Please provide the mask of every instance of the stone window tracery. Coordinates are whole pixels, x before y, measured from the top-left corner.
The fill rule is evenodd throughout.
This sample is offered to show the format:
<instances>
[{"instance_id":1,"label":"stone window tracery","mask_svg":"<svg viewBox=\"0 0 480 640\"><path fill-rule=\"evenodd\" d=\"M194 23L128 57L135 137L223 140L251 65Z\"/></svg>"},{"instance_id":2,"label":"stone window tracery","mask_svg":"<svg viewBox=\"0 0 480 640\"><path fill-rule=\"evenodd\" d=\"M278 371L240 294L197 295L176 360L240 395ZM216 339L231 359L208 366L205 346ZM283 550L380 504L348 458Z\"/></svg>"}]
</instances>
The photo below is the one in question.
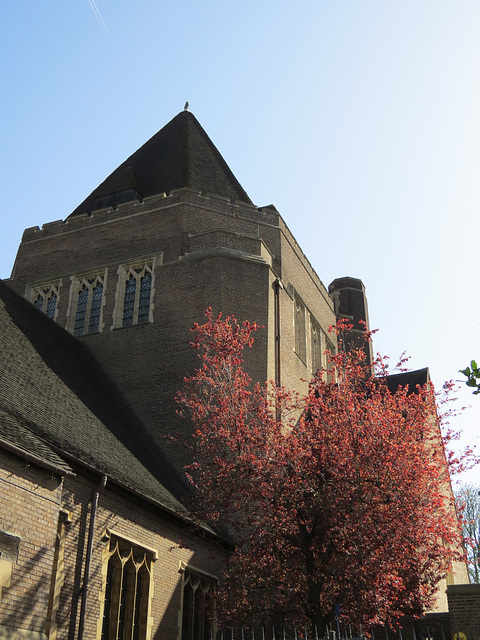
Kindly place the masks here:
<instances>
[{"instance_id":1,"label":"stone window tracery","mask_svg":"<svg viewBox=\"0 0 480 640\"><path fill-rule=\"evenodd\" d=\"M54 284L50 284L34 286L33 291L32 301L35 307L46 314L50 319L54 320L56 314L59 292L59 283Z\"/></svg>"},{"instance_id":2,"label":"stone window tracery","mask_svg":"<svg viewBox=\"0 0 480 640\"><path fill-rule=\"evenodd\" d=\"M150 305L152 282L152 266L147 264L142 267L134 267L129 269L126 275L125 284L125 290L123 310L122 326L131 326L134 324L144 324L148 322Z\"/></svg>"},{"instance_id":3,"label":"stone window tracery","mask_svg":"<svg viewBox=\"0 0 480 640\"><path fill-rule=\"evenodd\" d=\"M181 640L209 640L212 636L214 617L214 603L213 596L215 583L211 578L192 571L186 567L184 572L183 593L182 626Z\"/></svg>"},{"instance_id":4,"label":"stone window tracery","mask_svg":"<svg viewBox=\"0 0 480 640\"><path fill-rule=\"evenodd\" d=\"M119 277L116 296L116 301L113 319L113 328L126 327L145 324L153 321L154 270L157 257L151 259L138 260L129 264L120 266L118 271Z\"/></svg>"},{"instance_id":5,"label":"stone window tracery","mask_svg":"<svg viewBox=\"0 0 480 640\"><path fill-rule=\"evenodd\" d=\"M108 561L105 584L101 636L101 640L146 640L149 634L149 613L152 572L153 553L125 539L112 535L110 539L107 555Z\"/></svg>"},{"instance_id":6,"label":"stone window tracery","mask_svg":"<svg viewBox=\"0 0 480 640\"><path fill-rule=\"evenodd\" d=\"M102 330L103 326L102 321L106 272L81 276L72 277L72 282L69 313L67 325L67 329L77 336L96 333Z\"/></svg>"}]
</instances>

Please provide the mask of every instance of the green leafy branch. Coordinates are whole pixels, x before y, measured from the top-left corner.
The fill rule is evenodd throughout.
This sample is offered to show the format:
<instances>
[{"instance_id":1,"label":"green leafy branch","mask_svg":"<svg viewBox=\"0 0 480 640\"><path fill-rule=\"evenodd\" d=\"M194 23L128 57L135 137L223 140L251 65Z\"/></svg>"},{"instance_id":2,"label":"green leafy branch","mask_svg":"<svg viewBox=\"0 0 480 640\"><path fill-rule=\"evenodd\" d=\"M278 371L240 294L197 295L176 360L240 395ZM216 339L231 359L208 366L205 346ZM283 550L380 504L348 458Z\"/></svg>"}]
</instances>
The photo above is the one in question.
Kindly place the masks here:
<instances>
[{"instance_id":1,"label":"green leafy branch","mask_svg":"<svg viewBox=\"0 0 480 640\"><path fill-rule=\"evenodd\" d=\"M472 360L469 367L459 371L461 373L467 377L468 379L466 383L467 386L475 389L473 392L474 395L480 394L480 369L477 364L476 361Z\"/></svg>"}]
</instances>

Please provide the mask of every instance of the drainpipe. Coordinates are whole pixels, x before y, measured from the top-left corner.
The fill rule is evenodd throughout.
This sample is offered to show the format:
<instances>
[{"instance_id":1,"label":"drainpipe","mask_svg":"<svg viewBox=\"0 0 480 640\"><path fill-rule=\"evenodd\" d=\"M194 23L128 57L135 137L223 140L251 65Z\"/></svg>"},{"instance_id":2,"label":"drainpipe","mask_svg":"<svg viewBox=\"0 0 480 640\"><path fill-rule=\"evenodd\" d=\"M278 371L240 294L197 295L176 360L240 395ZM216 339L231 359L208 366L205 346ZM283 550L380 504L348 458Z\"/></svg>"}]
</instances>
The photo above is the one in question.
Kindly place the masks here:
<instances>
[{"instance_id":1,"label":"drainpipe","mask_svg":"<svg viewBox=\"0 0 480 640\"><path fill-rule=\"evenodd\" d=\"M83 586L82 591L82 598L79 623L78 640L83 640L85 624L86 609L91 563L94 535L95 522L96 518L99 496L100 492L105 488L107 480L107 475L103 473L100 483L93 492L92 499L91 513L90 517L88 539L85 562Z\"/></svg>"},{"instance_id":2,"label":"drainpipe","mask_svg":"<svg viewBox=\"0 0 480 640\"><path fill-rule=\"evenodd\" d=\"M274 289L274 322L275 344L275 384L278 388L281 384L281 369L280 350L281 344L280 321L280 291L283 287L281 280L277 277L273 283ZM277 405L276 412L277 421L280 419L280 410Z\"/></svg>"}]
</instances>

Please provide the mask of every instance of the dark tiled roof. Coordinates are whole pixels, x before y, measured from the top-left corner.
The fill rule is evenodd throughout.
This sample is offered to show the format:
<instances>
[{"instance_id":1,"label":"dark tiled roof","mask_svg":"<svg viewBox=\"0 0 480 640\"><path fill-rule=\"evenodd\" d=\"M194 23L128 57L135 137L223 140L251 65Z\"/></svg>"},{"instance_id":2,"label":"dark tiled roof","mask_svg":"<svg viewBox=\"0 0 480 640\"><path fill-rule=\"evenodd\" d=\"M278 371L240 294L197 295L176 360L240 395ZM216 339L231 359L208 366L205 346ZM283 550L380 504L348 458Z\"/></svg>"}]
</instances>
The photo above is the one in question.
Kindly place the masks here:
<instances>
[{"instance_id":1,"label":"dark tiled roof","mask_svg":"<svg viewBox=\"0 0 480 640\"><path fill-rule=\"evenodd\" d=\"M406 387L408 384L408 392L411 393L415 392L418 386L422 387L430 381L429 372L429 368L423 368L423 369L396 374L389 375L384 378L389 389L393 393L400 387Z\"/></svg>"},{"instance_id":2,"label":"dark tiled roof","mask_svg":"<svg viewBox=\"0 0 480 640\"><path fill-rule=\"evenodd\" d=\"M124 402L109 379L95 361L86 347L9 288L4 282L0 281L0 412L0 439L51 463L69 468L61 458L78 460L101 473L106 473L111 479L180 515L185 516L187 511L168 489L178 489L180 482L164 455L148 438L140 422Z\"/></svg>"},{"instance_id":3,"label":"dark tiled roof","mask_svg":"<svg viewBox=\"0 0 480 640\"><path fill-rule=\"evenodd\" d=\"M251 203L250 199L233 174L223 158L195 117L188 111L182 111L126 160L76 208L72 215L83 213L140 197L146 197L171 191L178 188L189 187L207 193Z\"/></svg>"},{"instance_id":4,"label":"dark tiled roof","mask_svg":"<svg viewBox=\"0 0 480 640\"><path fill-rule=\"evenodd\" d=\"M0 408L0 447L9 448L14 448L19 455L25 455L29 460L31 455L37 460L39 464L43 464L51 468L56 468L60 474L66 473L71 471L71 467L43 441L31 431L20 416L16 416L9 413Z\"/></svg>"}]
</instances>

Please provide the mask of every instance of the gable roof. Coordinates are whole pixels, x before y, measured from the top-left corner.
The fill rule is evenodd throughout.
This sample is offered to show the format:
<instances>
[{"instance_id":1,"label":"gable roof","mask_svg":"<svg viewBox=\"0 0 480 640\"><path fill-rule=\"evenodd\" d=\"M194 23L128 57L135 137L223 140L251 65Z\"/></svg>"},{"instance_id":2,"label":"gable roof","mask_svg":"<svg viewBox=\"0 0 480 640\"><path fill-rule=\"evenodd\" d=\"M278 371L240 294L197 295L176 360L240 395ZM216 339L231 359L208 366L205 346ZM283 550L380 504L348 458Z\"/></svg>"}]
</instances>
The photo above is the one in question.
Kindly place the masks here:
<instances>
[{"instance_id":1,"label":"gable roof","mask_svg":"<svg viewBox=\"0 0 480 640\"><path fill-rule=\"evenodd\" d=\"M219 152L193 114L188 111L182 111L116 169L73 211L72 216L129 201L163 193L167 194L175 189L190 187L205 193L209 193L253 204Z\"/></svg>"},{"instance_id":2,"label":"gable roof","mask_svg":"<svg viewBox=\"0 0 480 640\"><path fill-rule=\"evenodd\" d=\"M140 422L126 405L114 386L83 344L0 281L0 446L18 453L24 452L38 461L55 467L59 473L68 473L72 462L107 475L121 486L129 489L181 517L188 517L188 512L166 486L162 480L174 487L179 480L163 454L149 439Z\"/></svg>"}]
</instances>

